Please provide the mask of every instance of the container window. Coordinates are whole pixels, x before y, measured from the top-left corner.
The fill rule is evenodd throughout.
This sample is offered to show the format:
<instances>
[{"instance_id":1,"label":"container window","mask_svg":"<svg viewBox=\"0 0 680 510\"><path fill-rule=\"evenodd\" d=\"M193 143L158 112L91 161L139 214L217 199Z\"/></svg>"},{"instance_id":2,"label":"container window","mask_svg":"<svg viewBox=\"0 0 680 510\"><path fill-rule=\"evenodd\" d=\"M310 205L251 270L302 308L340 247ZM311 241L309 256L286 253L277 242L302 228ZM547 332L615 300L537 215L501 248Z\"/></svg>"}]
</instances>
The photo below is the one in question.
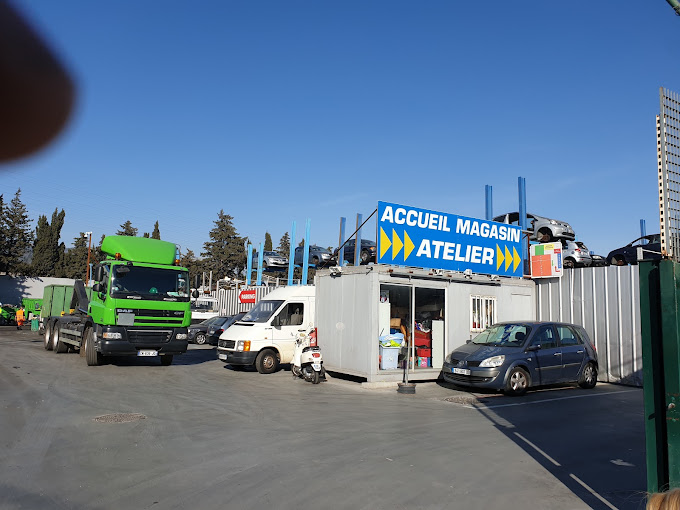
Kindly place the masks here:
<instances>
[{"instance_id":1,"label":"container window","mask_svg":"<svg viewBox=\"0 0 680 510\"><path fill-rule=\"evenodd\" d=\"M496 297L490 296L478 296L472 295L470 305L470 332L480 332L497 322L497 314Z\"/></svg>"}]
</instances>

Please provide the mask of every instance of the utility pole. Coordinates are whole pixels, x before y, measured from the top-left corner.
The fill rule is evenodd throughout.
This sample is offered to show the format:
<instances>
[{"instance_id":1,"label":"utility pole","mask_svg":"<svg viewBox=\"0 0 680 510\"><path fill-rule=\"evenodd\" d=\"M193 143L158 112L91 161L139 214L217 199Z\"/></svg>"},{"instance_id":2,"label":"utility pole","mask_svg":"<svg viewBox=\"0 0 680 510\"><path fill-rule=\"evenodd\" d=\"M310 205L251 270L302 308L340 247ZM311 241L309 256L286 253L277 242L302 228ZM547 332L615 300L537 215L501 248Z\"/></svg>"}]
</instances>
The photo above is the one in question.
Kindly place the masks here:
<instances>
[{"instance_id":1,"label":"utility pole","mask_svg":"<svg viewBox=\"0 0 680 510\"><path fill-rule=\"evenodd\" d=\"M85 283L86 287L88 285L90 268L90 260L91 244L92 232L85 232L84 235L85 236L89 237L88 246L88 252L86 268L86 276Z\"/></svg>"}]
</instances>

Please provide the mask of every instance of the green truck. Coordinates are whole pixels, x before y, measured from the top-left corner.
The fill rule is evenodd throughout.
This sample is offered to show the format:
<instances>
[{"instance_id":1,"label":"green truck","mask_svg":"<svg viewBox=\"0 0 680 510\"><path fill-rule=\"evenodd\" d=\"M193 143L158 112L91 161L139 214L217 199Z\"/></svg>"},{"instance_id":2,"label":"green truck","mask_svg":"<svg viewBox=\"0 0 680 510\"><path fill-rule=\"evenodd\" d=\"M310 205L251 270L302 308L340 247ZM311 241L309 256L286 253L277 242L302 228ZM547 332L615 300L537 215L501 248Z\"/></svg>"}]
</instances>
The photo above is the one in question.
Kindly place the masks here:
<instances>
[{"instance_id":1,"label":"green truck","mask_svg":"<svg viewBox=\"0 0 680 510\"><path fill-rule=\"evenodd\" d=\"M171 365L174 355L186 353L188 341L188 326L191 320L189 286L189 275L186 268L179 267L175 244L155 239L126 236L108 236L103 240L101 248L107 259L93 268L93 287L86 287L82 280L76 280L74 286L50 285L45 288L41 310L41 329L44 335L44 347L57 353L78 350L89 366L99 365L109 356L157 357L164 366Z\"/></svg>"}]
</instances>

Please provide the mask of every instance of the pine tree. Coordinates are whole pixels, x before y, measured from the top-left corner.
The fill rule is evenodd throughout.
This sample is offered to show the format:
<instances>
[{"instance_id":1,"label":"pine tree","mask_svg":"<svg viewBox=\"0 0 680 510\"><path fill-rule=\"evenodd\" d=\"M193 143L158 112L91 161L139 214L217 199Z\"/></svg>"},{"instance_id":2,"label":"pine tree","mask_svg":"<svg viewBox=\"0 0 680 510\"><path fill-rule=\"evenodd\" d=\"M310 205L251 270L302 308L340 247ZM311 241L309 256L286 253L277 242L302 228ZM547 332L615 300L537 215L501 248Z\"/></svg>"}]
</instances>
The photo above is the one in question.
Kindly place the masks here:
<instances>
[{"instance_id":1,"label":"pine tree","mask_svg":"<svg viewBox=\"0 0 680 510\"><path fill-rule=\"evenodd\" d=\"M88 247L89 239L82 231L79 236L74 239L74 246L66 253L65 253L62 271L63 271L63 277L84 280L88 269L87 265L88 253ZM91 252L90 263L96 263Z\"/></svg>"},{"instance_id":2,"label":"pine tree","mask_svg":"<svg viewBox=\"0 0 680 510\"><path fill-rule=\"evenodd\" d=\"M272 251L273 249L273 245L271 236L268 231L265 234L264 251Z\"/></svg>"},{"instance_id":3,"label":"pine tree","mask_svg":"<svg viewBox=\"0 0 680 510\"><path fill-rule=\"evenodd\" d=\"M279 242L279 247L278 245L277 251L282 254L287 256L289 254L290 248L290 238L288 232L286 232L281 238Z\"/></svg>"},{"instance_id":4,"label":"pine tree","mask_svg":"<svg viewBox=\"0 0 680 510\"><path fill-rule=\"evenodd\" d=\"M233 217L226 214L221 210L218 214L218 220L214 222L215 226L210 232L210 241L204 243L204 252L201 253L207 268L212 269L217 278L232 277L237 277L246 265L246 257L244 243L244 238L240 237L232 223Z\"/></svg>"},{"instance_id":5,"label":"pine tree","mask_svg":"<svg viewBox=\"0 0 680 510\"><path fill-rule=\"evenodd\" d=\"M154 239L160 240L161 239L159 227L159 223L160 222L156 221L154 227L154 229L151 235L151 238Z\"/></svg>"},{"instance_id":6,"label":"pine tree","mask_svg":"<svg viewBox=\"0 0 680 510\"><path fill-rule=\"evenodd\" d=\"M1 228L3 232L4 242L0 256L0 270L14 274L25 274L27 269L26 258L30 256L30 250L34 238L34 234L30 226L30 222L25 205L20 200L21 189L18 189L9 206L3 208L3 214Z\"/></svg>"},{"instance_id":7,"label":"pine tree","mask_svg":"<svg viewBox=\"0 0 680 510\"><path fill-rule=\"evenodd\" d=\"M30 271L31 275L41 277L52 277L57 276L60 272L59 263L63 260L63 256L65 249L65 245L59 243L62 228L64 223L65 213L63 209L59 213L56 208L52 215L52 220L50 224L45 215L41 215L38 220L35 233L35 241L33 245L33 256Z\"/></svg>"},{"instance_id":8,"label":"pine tree","mask_svg":"<svg viewBox=\"0 0 680 510\"><path fill-rule=\"evenodd\" d=\"M120 230L115 234L117 235L128 236L137 236L138 232L137 228L132 227L130 220L127 220L124 224L120 225Z\"/></svg>"}]
</instances>

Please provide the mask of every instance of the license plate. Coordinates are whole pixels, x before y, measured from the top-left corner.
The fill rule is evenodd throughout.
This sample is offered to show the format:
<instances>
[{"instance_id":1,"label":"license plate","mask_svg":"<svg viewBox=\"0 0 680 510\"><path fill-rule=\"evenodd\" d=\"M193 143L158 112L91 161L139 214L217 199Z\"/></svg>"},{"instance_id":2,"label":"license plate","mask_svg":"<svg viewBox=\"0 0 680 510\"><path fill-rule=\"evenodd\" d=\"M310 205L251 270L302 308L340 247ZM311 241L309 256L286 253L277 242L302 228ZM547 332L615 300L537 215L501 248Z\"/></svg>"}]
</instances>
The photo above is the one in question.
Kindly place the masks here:
<instances>
[{"instance_id":1,"label":"license plate","mask_svg":"<svg viewBox=\"0 0 680 510\"><path fill-rule=\"evenodd\" d=\"M139 350L137 355L140 356L156 356L158 355L158 351L154 350Z\"/></svg>"},{"instance_id":2,"label":"license plate","mask_svg":"<svg viewBox=\"0 0 680 510\"><path fill-rule=\"evenodd\" d=\"M468 376L470 375L470 371L469 369L457 368L452 368L452 372L456 374L466 375Z\"/></svg>"},{"instance_id":3,"label":"license plate","mask_svg":"<svg viewBox=\"0 0 680 510\"><path fill-rule=\"evenodd\" d=\"M227 357L227 355L225 354L219 354L218 356L218 360L219 359L223 361L226 361Z\"/></svg>"},{"instance_id":4,"label":"license plate","mask_svg":"<svg viewBox=\"0 0 680 510\"><path fill-rule=\"evenodd\" d=\"M320 371L321 369L321 364L319 363L313 363L312 366L315 371Z\"/></svg>"}]
</instances>

